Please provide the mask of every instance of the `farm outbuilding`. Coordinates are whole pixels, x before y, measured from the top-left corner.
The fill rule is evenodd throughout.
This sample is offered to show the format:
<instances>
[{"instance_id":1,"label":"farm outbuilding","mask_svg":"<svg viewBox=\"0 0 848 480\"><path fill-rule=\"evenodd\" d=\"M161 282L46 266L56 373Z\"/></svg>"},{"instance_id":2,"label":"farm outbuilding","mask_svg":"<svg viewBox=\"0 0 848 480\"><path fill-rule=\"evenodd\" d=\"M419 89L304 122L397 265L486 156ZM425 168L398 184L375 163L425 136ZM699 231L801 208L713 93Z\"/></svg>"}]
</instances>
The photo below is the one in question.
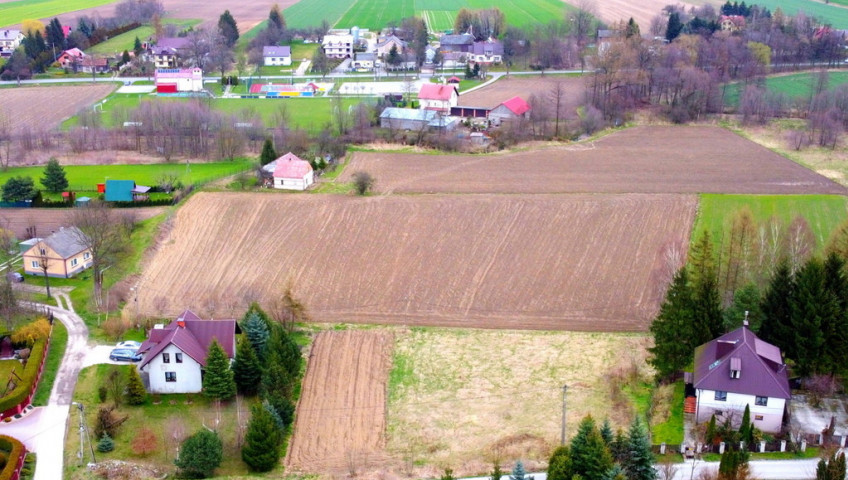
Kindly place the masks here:
<instances>
[{"instance_id":1,"label":"farm outbuilding","mask_svg":"<svg viewBox=\"0 0 848 480\"><path fill-rule=\"evenodd\" d=\"M531 109L530 105L519 96L516 96L500 104L489 112L489 119L496 125L505 120L510 120L518 118L527 118Z\"/></svg>"},{"instance_id":2,"label":"farm outbuilding","mask_svg":"<svg viewBox=\"0 0 848 480\"><path fill-rule=\"evenodd\" d=\"M314 174L312 166L308 162L297 157L290 152L275 160L275 167L273 173L273 185L276 189L299 190L305 190L314 183Z\"/></svg>"},{"instance_id":3,"label":"farm outbuilding","mask_svg":"<svg viewBox=\"0 0 848 480\"><path fill-rule=\"evenodd\" d=\"M430 128L450 130L454 129L457 123L456 118L443 115L439 112L432 110L419 110L400 108L387 108L380 114L380 124L382 128L387 128L395 130L402 130L419 131Z\"/></svg>"},{"instance_id":4,"label":"farm outbuilding","mask_svg":"<svg viewBox=\"0 0 848 480\"><path fill-rule=\"evenodd\" d=\"M154 78L157 93L162 94L174 94L186 92L199 92L203 90L203 73L201 68L192 68L190 69L157 69Z\"/></svg>"}]
</instances>

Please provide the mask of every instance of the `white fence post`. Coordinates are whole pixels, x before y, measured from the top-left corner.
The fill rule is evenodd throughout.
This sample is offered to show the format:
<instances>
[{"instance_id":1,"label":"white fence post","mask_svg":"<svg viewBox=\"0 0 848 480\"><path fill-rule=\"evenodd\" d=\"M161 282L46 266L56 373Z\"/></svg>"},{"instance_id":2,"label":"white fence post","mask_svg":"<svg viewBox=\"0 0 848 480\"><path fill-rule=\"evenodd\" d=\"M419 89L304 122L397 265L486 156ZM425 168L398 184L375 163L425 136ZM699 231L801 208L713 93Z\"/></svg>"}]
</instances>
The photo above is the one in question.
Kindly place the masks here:
<instances>
[{"instance_id":1,"label":"white fence post","mask_svg":"<svg viewBox=\"0 0 848 480\"><path fill-rule=\"evenodd\" d=\"M785 452L787 443L786 440L781 440L780 445L780 452Z\"/></svg>"},{"instance_id":2,"label":"white fence post","mask_svg":"<svg viewBox=\"0 0 848 480\"><path fill-rule=\"evenodd\" d=\"M720 442L719 447L719 454L723 454L725 451L725 442Z\"/></svg>"}]
</instances>

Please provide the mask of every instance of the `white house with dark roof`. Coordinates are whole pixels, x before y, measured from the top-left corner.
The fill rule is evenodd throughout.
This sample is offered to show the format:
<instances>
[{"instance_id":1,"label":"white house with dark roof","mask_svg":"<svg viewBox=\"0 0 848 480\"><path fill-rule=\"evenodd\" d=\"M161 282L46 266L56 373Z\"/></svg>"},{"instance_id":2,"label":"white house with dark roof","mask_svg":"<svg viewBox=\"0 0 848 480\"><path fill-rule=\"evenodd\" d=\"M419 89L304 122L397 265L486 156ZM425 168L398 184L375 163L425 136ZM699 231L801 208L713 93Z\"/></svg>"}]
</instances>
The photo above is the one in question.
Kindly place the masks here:
<instances>
[{"instance_id":1,"label":"white house with dark roof","mask_svg":"<svg viewBox=\"0 0 848 480\"><path fill-rule=\"evenodd\" d=\"M329 58L343 59L353 57L354 36L350 34L329 34L324 36L322 43L322 47L326 56Z\"/></svg>"},{"instance_id":2,"label":"white house with dark roof","mask_svg":"<svg viewBox=\"0 0 848 480\"><path fill-rule=\"evenodd\" d=\"M10 57L14 51L21 43L24 38L24 34L20 30L12 29L0 29L0 56L5 57Z\"/></svg>"},{"instance_id":3,"label":"white house with dark roof","mask_svg":"<svg viewBox=\"0 0 848 480\"><path fill-rule=\"evenodd\" d=\"M209 348L213 340L217 340L231 361L235 356L237 325L234 319L216 320L204 320L188 309L177 317L175 321L163 328L155 328L150 332L149 337L137 351L144 356L138 365L142 378L150 393L199 393L202 389L202 373L205 366Z\"/></svg>"},{"instance_id":4,"label":"white house with dark roof","mask_svg":"<svg viewBox=\"0 0 848 480\"><path fill-rule=\"evenodd\" d=\"M275 160L275 166L273 172L273 187L277 189L298 190L305 190L314 183L314 174L313 169L310 163L297 157L297 156L290 152Z\"/></svg>"},{"instance_id":5,"label":"white house with dark roof","mask_svg":"<svg viewBox=\"0 0 848 480\"><path fill-rule=\"evenodd\" d=\"M290 66L292 63L291 50L291 46L263 46L263 60L265 66Z\"/></svg>"},{"instance_id":6,"label":"white house with dark roof","mask_svg":"<svg viewBox=\"0 0 848 480\"><path fill-rule=\"evenodd\" d=\"M696 423L708 421L714 413L719 421L732 415L736 422L740 421L746 405L750 408L751 420L754 426L765 432L780 432L786 403L791 396L786 367L780 349L758 338L746 325L698 347L695 351L695 372L691 379L696 397Z\"/></svg>"}]
</instances>

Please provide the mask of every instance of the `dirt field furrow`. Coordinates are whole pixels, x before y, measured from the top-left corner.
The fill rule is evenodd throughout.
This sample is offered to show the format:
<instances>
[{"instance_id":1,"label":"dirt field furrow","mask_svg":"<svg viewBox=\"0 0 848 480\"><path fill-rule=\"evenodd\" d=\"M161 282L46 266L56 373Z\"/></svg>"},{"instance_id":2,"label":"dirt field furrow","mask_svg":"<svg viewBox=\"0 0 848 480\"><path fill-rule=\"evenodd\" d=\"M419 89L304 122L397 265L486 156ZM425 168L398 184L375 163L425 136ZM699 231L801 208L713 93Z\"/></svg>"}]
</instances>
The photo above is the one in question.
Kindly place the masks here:
<instances>
[{"instance_id":1,"label":"dirt field furrow","mask_svg":"<svg viewBox=\"0 0 848 480\"><path fill-rule=\"evenodd\" d=\"M212 316L231 315L255 299L266 305L278 297L289 280L316 321L435 325L495 328L630 331L644 331L665 290L668 273L678 267L662 263L664 251L672 245L685 250L697 203L695 196L667 195L485 195L381 196L373 197L208 193L202 192L192 197L177 213L171 243L161 246L143 272L139 298L141 312L162 317L188 307ZM154 305L167 305L167 311L157 311Z\"/></svg>"},{"instance_id":2,"label":"dirt field furrow","mask_svg":"<svg viewBox=\"0 0 848 480\"><path fill-rule=\"evenodd\" d=\"M651 193L846 194L845 187L753 142L720 127L631 127L586 144L487 156L459 155L428 155L373 152L357 152L339 181L349 181L353 172L364 170L376 177L375 189L382 192L415 193Z\"/></svg>"},{"instance_id":3,"label":"dirt field furrow","mask_svg":"<svg viewBox=\"0 0 848 480\"><path fill-rule=\"evenodd\" d=\"M0 91L0 128L13 128L17 126L24 126L36 132L56 128L64 120L78 113L80 109L87 108L96 102L105 97L116 88L115 84L98 83L93 85L33 86L14 88L5 88Z\"/></svg>"},{"instance_id":4,"label":"dirt field furrow","mask_svg":"<svg viewBox=\"0 0 848 480\"><path fill-rule=\"evenodd\" d=\"M48 235L63 226L68 226L69 210L52 208L5 208L0 210L0 228L11 230L18 239L27 239L27 227L35 227L35 231L38 236ZM125 213L132 214L138 222L153 217L165 211L167 207L148 207L124 210Z\"/></svg>"},{"instance_id":5,"label":"dirt field furrow","mask_svg":"<svg viewBox=\"0 0 848 480\"><path fill-rule=\"evenodd\" d=\"M337 474L356 472L385 463L390 459L385 452L386 440L386 392L394 338L388 331L323 331L316 338L312 347L301 396L297 409L296 421L286 461L287 468L297 472L317 472Z\"/></svg>"}]
</instances>

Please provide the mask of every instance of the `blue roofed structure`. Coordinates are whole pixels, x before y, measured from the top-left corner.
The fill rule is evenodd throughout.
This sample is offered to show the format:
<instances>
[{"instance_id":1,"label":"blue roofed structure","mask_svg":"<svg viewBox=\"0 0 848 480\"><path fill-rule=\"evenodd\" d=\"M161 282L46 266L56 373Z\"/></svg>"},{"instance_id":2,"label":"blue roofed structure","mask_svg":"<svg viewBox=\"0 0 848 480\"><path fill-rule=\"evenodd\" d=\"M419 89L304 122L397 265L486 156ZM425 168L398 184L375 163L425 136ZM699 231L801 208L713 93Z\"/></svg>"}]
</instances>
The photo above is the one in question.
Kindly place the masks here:
<instances>
[{"instance_id":1,"label":"blue roofed structure","mask_svg":"<svg viewBox=\"0 0 848 480\"><path fill-rule=\"evenodd\" d=\"M112 202L129 202L133 201L133 190L137 184L132 180L106 180L105 193L105 201Z\"/></svg>"}]
</instances>

